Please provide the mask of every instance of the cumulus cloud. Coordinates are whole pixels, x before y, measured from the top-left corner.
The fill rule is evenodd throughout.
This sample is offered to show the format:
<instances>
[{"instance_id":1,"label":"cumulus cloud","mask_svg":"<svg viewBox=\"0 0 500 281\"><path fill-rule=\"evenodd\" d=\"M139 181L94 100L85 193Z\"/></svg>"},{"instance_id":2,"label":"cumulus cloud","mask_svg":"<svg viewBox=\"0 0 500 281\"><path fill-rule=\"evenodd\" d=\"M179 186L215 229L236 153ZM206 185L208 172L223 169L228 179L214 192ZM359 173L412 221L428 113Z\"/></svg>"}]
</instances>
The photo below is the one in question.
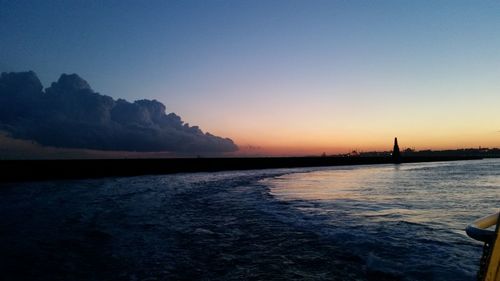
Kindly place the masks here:
<instances>
[{"instance_id":1,"label":"cumulus cloud","mask_svg":"<svg viewBox=\"0 0 500 281\"><path fill-rule=\"evenodd\" d=\"M198 127L184 123L180 117L172 112L167 115L165 105L155 100L138 100L132 103L122 99L115 100L111 97L94 92L87 82L75 74L63 74L44 91L40 81L33 71L13 73L2 73L0 77L0 127L9 132L16 138L34 140L41 144L61 147L152 152L150 151L167 151L187 153L211 153L230 152L238 149L232 140L205 133Z\"/></svg>"}]
</instances>

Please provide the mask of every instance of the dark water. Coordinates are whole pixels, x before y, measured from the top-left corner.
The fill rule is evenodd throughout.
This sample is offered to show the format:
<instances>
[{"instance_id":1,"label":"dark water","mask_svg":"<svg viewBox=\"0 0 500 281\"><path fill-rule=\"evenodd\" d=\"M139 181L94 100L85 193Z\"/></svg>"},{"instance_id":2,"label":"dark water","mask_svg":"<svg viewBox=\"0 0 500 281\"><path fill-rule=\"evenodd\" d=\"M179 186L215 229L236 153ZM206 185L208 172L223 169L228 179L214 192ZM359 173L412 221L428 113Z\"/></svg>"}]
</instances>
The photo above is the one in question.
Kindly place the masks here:
<instances>
[{"instance_id":1,"label":"dark water","mask_svg":"<svg viewBox=\"0 0 500 281\"><path fill-rule=\"evenodd\" d=\"M465 236L463 229L472 220L498 210L500 195L500 161L494 160L461 162L299 169L206 173L93 180L14 184L3 184L0 189L0 270L3 280L474 280L482 245Z\"/></svg>"}]
</instances>

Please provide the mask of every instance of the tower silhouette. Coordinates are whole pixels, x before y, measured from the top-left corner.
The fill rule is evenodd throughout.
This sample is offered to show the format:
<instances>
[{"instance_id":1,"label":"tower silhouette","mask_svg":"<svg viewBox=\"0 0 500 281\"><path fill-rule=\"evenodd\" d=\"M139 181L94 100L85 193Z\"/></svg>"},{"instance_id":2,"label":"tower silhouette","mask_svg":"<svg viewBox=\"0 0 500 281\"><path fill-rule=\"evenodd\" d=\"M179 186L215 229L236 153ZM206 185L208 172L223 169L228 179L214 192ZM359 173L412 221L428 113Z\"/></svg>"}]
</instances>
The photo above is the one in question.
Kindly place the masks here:
<instances>
[{"instance_id":1,"label":"tower silhouette","mask_svg":"<svg viewBox=\"0 0 500 281\"><path fill-rule=\"evenodd\" d=\"M394 145L392 155L392 157L395 163L400 163L401 159L400 151L397 138L396 136L394 140Z\"/></svg>"}]
</instances>

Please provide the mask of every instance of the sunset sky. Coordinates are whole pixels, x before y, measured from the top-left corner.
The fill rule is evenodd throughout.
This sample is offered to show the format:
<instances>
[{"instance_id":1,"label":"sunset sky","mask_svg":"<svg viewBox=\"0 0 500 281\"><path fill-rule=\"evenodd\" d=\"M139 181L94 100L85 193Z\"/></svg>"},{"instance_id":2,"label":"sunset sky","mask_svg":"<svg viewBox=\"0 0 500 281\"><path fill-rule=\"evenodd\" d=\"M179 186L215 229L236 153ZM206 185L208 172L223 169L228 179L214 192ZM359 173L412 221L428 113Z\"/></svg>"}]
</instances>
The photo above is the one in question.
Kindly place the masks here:
<instances>
[{"instance_id":1,"label":"sunset sky","mask_svg":"<svg viewBox=\"0 0 500 281\"><path fill-rule=\"evenodd\" d=\"M235 1L65 1L5 1L0 1L0 72L34 70L47 88L62 73L77 73L89 82L95 91L117 98L135 99L157 99L166 105L167 111L177 113L187 122L211 133L233 139L245 153L278 154L338 153L353 150L389 150L396 135L402 148L431 149L467 147L500 147L500 1Z\"/></svg>"}]
</instances>

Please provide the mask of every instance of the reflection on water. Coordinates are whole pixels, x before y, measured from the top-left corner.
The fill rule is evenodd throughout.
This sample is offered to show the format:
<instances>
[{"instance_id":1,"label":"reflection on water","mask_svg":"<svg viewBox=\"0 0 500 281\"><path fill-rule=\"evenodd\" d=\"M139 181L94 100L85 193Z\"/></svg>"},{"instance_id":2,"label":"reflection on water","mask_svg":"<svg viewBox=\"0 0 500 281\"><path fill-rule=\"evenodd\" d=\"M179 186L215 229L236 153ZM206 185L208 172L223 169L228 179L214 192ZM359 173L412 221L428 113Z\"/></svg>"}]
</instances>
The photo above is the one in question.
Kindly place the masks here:
<instances>
[{"instance_id":1,"label":"reflection on water","mask_svg":"<svg viewBox=\"0 0 500 281\"><path fill-rule=\"evenodd\" d=\"M148 176L121 178L4 184L0 185L0 271L4 280L285 280L474 280L482 245L466 237L463 230L467 223L498 208L500 160L416 164L269 170Z\"/></svg>"},{"instance_id":2,"label":"reflection on water","mask_svg":"<svg viewBox=\"0 0 500 281\"><path fill-rule=\"evenodd\" d=\"M399 274L410 280L428 279L443 280L472 280L477 268L477 263L480 253L477 243L466 237L463 228L472 220L498 210L500 195L500 161L495 160L388 165L326 169L312 172L289 174L262 181L271 186L271 192L277 199L290 203L303 213L318 232L338 240L358 254L365 257L368 265L384 271Z\"/></svg>"}]
</instances>

